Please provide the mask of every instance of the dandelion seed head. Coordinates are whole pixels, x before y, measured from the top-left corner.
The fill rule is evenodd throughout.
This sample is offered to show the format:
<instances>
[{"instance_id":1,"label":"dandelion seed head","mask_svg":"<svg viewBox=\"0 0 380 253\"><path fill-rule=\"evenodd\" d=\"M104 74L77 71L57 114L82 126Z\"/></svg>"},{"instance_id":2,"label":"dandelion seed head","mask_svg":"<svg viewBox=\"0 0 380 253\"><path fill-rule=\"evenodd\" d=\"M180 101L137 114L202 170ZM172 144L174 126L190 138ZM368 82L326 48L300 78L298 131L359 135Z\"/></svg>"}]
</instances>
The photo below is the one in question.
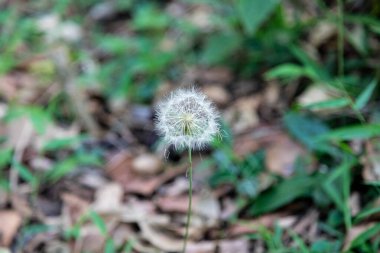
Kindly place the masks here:
<instances>
[{"instance_id":1,"label":"dandelion seed head","mask_svg":"<svg viewBox=\"0 0 380 253\"><path fill-rule=\"evenodd\" d=\"M219 115L214 107L204 94L193 88L189 89L180 89L171 93L168 98L157 105L157 114L156 127L158 131L163 137L166 143L174 145L176 149L191 148L201 148L206 144L211 141L214 136L219 132L219 126L217 122Z\"/></svg>"}]
</instances>

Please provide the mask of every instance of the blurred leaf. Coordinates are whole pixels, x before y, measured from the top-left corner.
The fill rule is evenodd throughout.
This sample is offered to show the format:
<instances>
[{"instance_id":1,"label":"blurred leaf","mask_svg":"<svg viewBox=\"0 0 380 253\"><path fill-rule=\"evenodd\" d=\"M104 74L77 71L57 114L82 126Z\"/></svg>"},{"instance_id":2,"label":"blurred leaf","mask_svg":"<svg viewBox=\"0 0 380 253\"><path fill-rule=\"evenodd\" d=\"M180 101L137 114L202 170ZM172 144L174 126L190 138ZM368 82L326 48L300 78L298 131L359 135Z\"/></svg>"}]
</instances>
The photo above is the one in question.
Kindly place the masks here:
<instances>
[{"instance_id":1,"label":"blurred leaf","mask_svg":"<svg viewBox=\"0 0 380 253\"><path fill-rule=\"evenodd\" d=\"M254 34L258 28L269 16L273 12L275 8L280 2L280 0L239 0L236 1L237 9L238 13L243 25L244 29L247 34Z\"/></svg>"},{"instance_id":2,"label":"blurred leaf","mask_svg":"<svg viewBox=\"0 0 380 253\"><path fill-rule=\"evenodd\" d=\"M339 241L335 241L331 242L324 239L317 239L316 241L312 242L311 248L311 252L316 253L336 253L340 252L340 248L341 244Z\"/></svg>"},{"instance_id":3,"label":"blurred leaf","mask_svg":"<svg viewBox=\"0 0 380 253\"><path fill-rule=\"evenodd\" d=\"M362 92L358 97L355 102L354 107L354 109L359 110L361 110L368 102L372 95L377 83L378 82L374 79Z\"/></svg>"},{"instance_id":4,"label":"blurred leaf","mask_svg":"<svg viewBox=\"0 0 380 253\"><path fill-rule=\"evenodd\" d=\"M34 187L38 186L39 181L37 177L27 168L21 164L17 162L14 162L13 165L14 169L16 169L19 173L20 177L26 181L27 182Z\"/></svg>"},{"instance_id":5,"label":"blurred leaf","mask_svg":"<svg viewBox=\"0 0 380 253\"><path fill-rule=\"evenodd\" d=\"M293 46L290 46L290 50L295 57L304 65L305 72L309 78L317 82L329 83L331 78L326 69L310 57L304 50L299 47L295 46L291 45Z\"/></svg>"},{"instance_id":6,"label":"blurred leaf","mask_svg":"<svg viewBox=\"0 0 380 253\"><path fill-rule=\"evenodd\" d=\"M239 182L237 185L237 189L240 194L253 198L254 197L259 193L259 181L258 183L256 177L252 177L250 178L244 178L241 180L239 180Z\"/></svg>"},{"instance_id":7,"label":"blurred leaf","mask_svg":"<svg viewBox=\"0 0 380 253\"><path fill-rule=\"evenodd\" d=\"M315 139L320 140L333 140L342 141L347 140L364 139L368 139L373 137L380 136L380 124L367 124L365 125L358 125L346 127L341 128L333 130L329 132L319 136Z\"/></svg>"},{"instance_id":8,"label":"blurred leaf","mask_svg":"<svg viewBox=\"0 0 380 253\"><path fill-rule=\"evenodd\" d=\"M317 136L330 132L328 126L322 121L316 118L309 116L299 114L294 112L290 112L285 115L284 120L285 125L289 132L293 136L306 146L308 148L313 150L317 150L322 146L313 139Z\"/></svg>"},{"instance_id":9,"label":"blurred leaf","mask_svg":"<svg viewBox=\"0 0 380 253\"><path fill-rule=\"evenodd\" d=\"M51 121L49 113L41 107L37 106L14 106L9 109L4 119L7 121L10 121L22 116L30 117L29 118L32 123L35 130L40 134L44 134L46 130L46 127L50 122Z\"/></svg>"},{"instance_id":10,"label":"blurred leaf","mask_svg":"<svg viewBox=\"0 0 380 253\"><path fill-rule=\"evenodd\" d=\"M307 71L304 67L293 64L283 64L273 68L265 73L265 78L269 79L273 79L280 78L292 80L292 79L296 79L300 77L305 76L307 75Z\"/></svg>"},{"instance_id":11,"label":"blurred leaf","mask_svg":"<svg viewBox=\"0 0 380 253\"><path fill-rule=\"evenodd\" d=\"M107 228L105 223L102 217L94 211L90 211L89 213L89 217L91 220L99 230L104 237L107 237Z\"/></svg>"},{"instance_id":12,"label":"blurred leaf","mask_svg":"<svg viewBox=\"0 0 380 253\"><path fill-rule=\"evenodd\" d=\"M12 156L12 149L10 148L5 148L1 150L0 151L0 171L8 164L11 162Z\"/></svg>"},{"instance_id":13,"label":"blurred leaf","mask_svg":"<svg viewBox=\"0 0 380 253\"><path fill-rule=\"evenodd\" d=\"M355 223L358 223L364 219L374 214L376 214L380 213L380 207L374 206L376 207L371 208L367 208L363 210L362 210L356 215L355 219Z\"/></svg>"},{"instance_id":14,"label":"blurred leaf","mask_svg":"<svg viewBox=\"0 0 380 253\"><path fill-rule=\"evenodd\" d=\"M303 107L306 109L312 110L329 109L335 109L344 107L349 105L350 104L350 100L346 98L339 98L337 99L333 99L319 102L306 105L306 106Z\"/></svg>"},{"instance_id":15,"label":"blurred leaf","mask_svg":"<svg viewBox=\"0 0 380 253\"><path fill-rule=\"evenodd\" d=\"M104 253L115 253L117 252L115 246L114 241L110 238L108 239L107 240L105 246Z\"/></svg>"},{"instance_id":16,"label":"blurred leaf","mask_svg":"<svg viewBox=\"0 0 380 253\"><path fill-rule=\"evenodd\" d=\"M341 165L337 168L333 170L327 178L322 185L323 189L325 190L327 194L335 204L340 211L344 214L344 218L346 229L351 229L351 216L349 204L351 177L350 169L354 166L356 160L350 159L348 156Z\"/></svg>"},{"instance_id":17,"label":"blurred leaf","mask_svg":"<svg viewBox=\"0 0 380 253\"><path fill-rule=\"evenodd\" d=\"M131 240L131 239L127 241L123 250L123 253L131 253L133 250L133 246L135 242L133 241L135 240Z\"/></svg>"},{"instance_id":18,"label":"blurred leaf","mask_svg":"<svg viewBox=\"0 0 380 253\"><path fill-rule=\"evenodd\" d=\"M77 137L73 137L57 139L50 140L43 146L42 150L45 151L50 151L67 148L69 147L73 147L73 146L78 144L83 138L83 136L75 136Z\"/></svg>"},{"instance_id":19,"label":"blurred leaf","mask_svg":"<svg viewBox=\"0 0 380 253\"><path fill-rule=\"evenodd\" d=\"M137 9L136 16L134 16L133 21L133 25L135 29L140 30L158 30L166 28L169 25L170 21L169 16L166 15L165 12L160 11L158 8L153 5L147 4L141 6Z\"/></svg>"},{"instance_id":20,"label":"blurred leaf","mask_svg":"<svg viewBox=\"0 0 380 253\"><path fill-rule=\"evenodd\" d=\"M116 54L121 54L125 52L128 46L128 45L125 38L118 36L102 35L97 38L99 45L99 47L109 53Z\"/></svg>"},{"instance_id":21,"label":"blurred leaf","mask_svg":"<svg viewBox=\"0 0 380 253\"><path fill-rule=\"evenodd\" d=\"M375 224L367 230L362 233L354 239L351 243L350 248L354 248L361 245L374 236L378 235L380 232L380 224Z\"/></svg>"},{"instance_id":22,"label":"blurred leaf","mask_svg":"<svg viewBox=\"0 0 380 253\"><path fill-rule=\"evenodd\" d=\"M319 181L315 177L309 176L303 176L301 177L294 177L283 181L278 184L270 189L262 193L255 199L253 201L252 205L249 209L249 213L253 215L257 215L268 212L272 211L291 202L296 199L302 197L310 196L314 187Z\"/></svg>"},{"instance_id":23,"label":"blurred leaf","mask_svg":"<svg viewBox=\"0 0 380 253\"><path fill-rule=\"evenodd\" d=\"M68 173L76 168L77 164L78 164L76 159L71 157L57 163L51 170L47 172L47 178L52 181L55 181L59 179Z\"/></svg>"},{"instance_id":24,"label":"blurred leaf","mask_svg":"<svg viewBox=\"0 0 380 253\"><path fill-rule=\"evenodd\" d=\"M238 34L234 34L230 33L229 34L223 33L225 34L216 34L209 36L206 40L201 57L201 62L206 63L204 64L210 65L218 63L224 60L228 57L232 55L239 46L241 42L241 40Z\"/></svg>"}]
</instances>

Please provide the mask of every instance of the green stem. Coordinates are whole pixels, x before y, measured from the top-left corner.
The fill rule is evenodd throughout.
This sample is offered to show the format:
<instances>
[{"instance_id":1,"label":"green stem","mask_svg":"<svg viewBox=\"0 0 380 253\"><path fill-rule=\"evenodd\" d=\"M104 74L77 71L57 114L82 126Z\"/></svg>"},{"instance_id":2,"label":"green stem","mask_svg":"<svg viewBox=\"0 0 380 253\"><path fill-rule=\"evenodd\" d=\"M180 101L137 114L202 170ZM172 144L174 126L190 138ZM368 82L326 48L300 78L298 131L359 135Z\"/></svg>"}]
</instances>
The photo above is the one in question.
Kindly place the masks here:
<instances>
[{"instance_id":1,"label":"green stem","mask_svg":"<svg viewBox=\"0 0 380 253\"><path fill-rule=\"evenodd\" d=\"M192 207L192 154L191 149L189 146L188 153L190 167L189 170L189 189L188 193L189 199L188 209L187 216L186 228L184 241L182 253L185 253L186 251L187 244L189 232L189 227L191 219Z\"/></svg>"}]
</instances>

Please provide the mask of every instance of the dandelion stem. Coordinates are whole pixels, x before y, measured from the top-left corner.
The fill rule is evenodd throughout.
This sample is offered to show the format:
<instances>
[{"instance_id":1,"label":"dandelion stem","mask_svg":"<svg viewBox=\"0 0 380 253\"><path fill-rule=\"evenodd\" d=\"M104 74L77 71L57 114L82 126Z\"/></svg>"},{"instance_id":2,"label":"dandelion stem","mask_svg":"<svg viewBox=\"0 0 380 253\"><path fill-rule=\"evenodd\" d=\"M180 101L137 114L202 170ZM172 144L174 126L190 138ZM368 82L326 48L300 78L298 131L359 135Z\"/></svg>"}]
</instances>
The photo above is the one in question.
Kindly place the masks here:
<instances>
[{"instance_id":1,"label":"dandelion stem","mask_svg":"<svg viewBox=\"0 0 380 253\"><path fill-rule=\"evenodd\" d=\"M187 244L189 232L189 227L191 219L192 209L192 152L190 146L188 149L188 155L190 167L189 168L189 190L188 194L189 200L186 225L185 235L182 253L185 253L186 251Z\"/></svg>"}]
</instances>

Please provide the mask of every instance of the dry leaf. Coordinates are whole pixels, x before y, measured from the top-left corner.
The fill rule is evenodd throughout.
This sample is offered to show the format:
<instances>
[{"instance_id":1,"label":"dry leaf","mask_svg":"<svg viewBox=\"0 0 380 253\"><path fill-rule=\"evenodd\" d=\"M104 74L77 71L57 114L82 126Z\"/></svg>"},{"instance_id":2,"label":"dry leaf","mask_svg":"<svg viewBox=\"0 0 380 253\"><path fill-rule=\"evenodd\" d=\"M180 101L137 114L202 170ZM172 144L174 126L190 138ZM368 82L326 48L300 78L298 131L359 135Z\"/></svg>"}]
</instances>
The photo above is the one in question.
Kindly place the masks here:
<instances>
[{"instance_id":1,"label":"dry leaf","mask_svg":"<svg viewBox=\"0 0 380 253\"><path fill-rule=\"evenodd\" d=\"M229 240L223 240L221 241L219 246L220 248L220 253L249 253L249 240L246 238L239 238L241 239Z\"/></svg>"},{"instance_id":2,"label":"dry leaf","mask_svg":"<svg viewBox=\"0 0 380 253\"><path fill-rule=\"evenodd\" d=\"M171 237L167 234L163 233L162 228L159 230L152 225L146 222L140 222L139 225L140 228L142 233L142 236L147 240L153 245L160 249L165 251L166 252L172 252L172 251L176 252L181 250L183 245L183 240L178 238Z\"/></svg>"},{"instance_id":3,"label":"dry leaf","mask_svg":"<svg viewBox=\"0 0 380 253\"><path fill-rule=\"evenodd\" d=\"M89 208L90 204L85 200L73 194L69 193L63 193L61 196L62 199L64 204L63 211L63 217L65 218L66 226L70 227L78 221L85 214L86 214Z\"/></svg>"},{"instance_id":4,"label":"dry leaf","mask_svg":"<svg viewBox=\"0 0 380 253\"><path fill-rule=\"evenodd\" d=\"M152 154L145 153L140 155L133 159L132 163L132 167L133 171L139 174L144 175L155 175L161 172L163 168L163 165L161 159L160 159L156 156Z\"/></svg>"},{"instance_id":5,"label":"dry leaf","mask_svg":"<svg viewBox=\"0 0 380 253\"><path fill-rule=\"evenodd\" d=\"M365 224L361 224L351 227L351 228L346 234L343 250L348 250L353 240L362 233L367 230L371 227L377 223L372 222L370 223Z\"/></svg>"},{"instance_id":6,"label":"dry leaf","mask_svg":"<svg viewBox=\"0 0 380 253\"><path fill-rule=\"evenodd\" d=\"M256 127L259 123L259 118L257 114L257 109L260 104L261 100L261 96L255 95L247 97L240 98L227 109L224 114L224 117L231 127L234 133L237 134L241 133L251 128Z\"/></svg>"},{"instance_id":7,"label":"dry leaf","mask_svg":"<svg viewBox=\"0 0 380 253\"><path fill-rule=\"evenodd\" d=\"M323 44L333 36L337 33L336 25L330 22L325 22L321 21L323 22L318 22L316 26L312 28L309 34L309 42L316 48Z\"/></svg>"},{"instance_id":8,"label":"dry leaf","mask_svg":"<svg viewBox=\"0 0 380 253\"><path fill-rule=\"evenodd\" d=\"M116 183L110 183L97 190L94 203L92 205L94 211L101 213L118 213L121 211L123 194L123 189L121 185Z\"/></svg>"},{"instance_id":9,"label":"dry leaf","mask_svg":"<svg viewBox=\"0 0 380 253\"><path fill-rule=\"evenodd\" d=\"M285 177L289 177L294 171L294 163L298 157L305 154L305 151L302 146L295 142L286 135L280 135L267 149L265 160L266 166L271 172Z\"/></svg>"},{"instance_id":10,"label":"dry leaf","mask_svg":"<svg viewBox=\"0 0 380 253\"><path fill-rule=\"evenodd\" d=\"M216 249L216 242L212 241L205 241L203 242L199 242L189 243L187 247L186 253L214 253ZM236 253L235 251L234 253Z\"/></svg>"},{"instance_id":11,"label":"dry leaf","mask_svg":"<svg viewBox=\"0 0 380 253\"><path fill-rule=\"evenodd\" d=\"M21 225L22 221L21 215L18 212L11 210L7 211L0 211L0 219L1 223L0 230L0 245L6 247L10 246L10 245L14 238L20 225Z\"/></svg>"},{"instance_id":12,"label":"dry leaf","mask_svg":"<svg viewBox=\"0 0 380 253\"><path fill-rule=\"evenodd\" d=\"M372 182L380 180L380 156L379 139L372 139L374 140L367 141L365 145L366 153L366 155L363 160L364 168L362 173L363 177L366 182Z\"/></svg>"},{"instance_id":13,"label":"dry leaf","mask_svg":"<svg viewBox=\"0 0 380 253\"><path fill-rule=\"evenodd\" d=\"M133 155L128 152L121 152L112 156L107 165L106 170L113 180L120 183L123 186L126 193L136 193L141 194L147 196L152 195L157 188L167 181L176 176L185 172L186 168L183 167L179 168L174 168L168 169L164 172L159 175L155 176L148 177L137 174L133 172L132 168L132 164Z\"/></svg>"},{"instance_id":14,"label":"dry leaf","mask_svg":"<svg viewBox=\"0 0 380 253\"><path fill-rule=\"evenodd\" d=\"M222 105L221 106L225 105L229 102L231 97L229 93L222 87L217 85L206 85L203 89L203 91L207 96L209 98L218 105Z\"/></svg>"}]
</instances>

